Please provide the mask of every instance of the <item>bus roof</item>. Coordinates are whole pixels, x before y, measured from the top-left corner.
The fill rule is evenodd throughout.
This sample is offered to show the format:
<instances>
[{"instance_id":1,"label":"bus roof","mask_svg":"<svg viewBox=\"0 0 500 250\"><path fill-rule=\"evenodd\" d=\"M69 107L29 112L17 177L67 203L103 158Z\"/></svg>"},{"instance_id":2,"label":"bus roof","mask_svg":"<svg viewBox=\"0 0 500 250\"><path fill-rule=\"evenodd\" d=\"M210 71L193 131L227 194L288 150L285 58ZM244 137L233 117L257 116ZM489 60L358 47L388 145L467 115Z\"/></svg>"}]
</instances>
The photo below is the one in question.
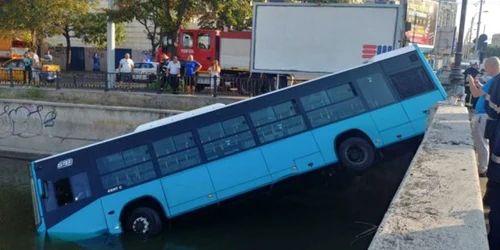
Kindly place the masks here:
<instances>
[{"instance_id":1,"label":"bus roof","mask_svg":"<svg viewBox=\"0 0 500 250\"><path fill-rule=\"evenodd\" d=\"M215 104L209 105L204 107L185 112L172 116L157 120L147 123L140 125L133 131L135 132L139 132L147 130L168 124L172 123L195 116L209 112L223 107L227 105L221 103L217 103Z\"/></svg>"},{"instance_id":2,"label":"bus roof","mask_svg":"<svg viewBox=\"0 0 500 250\"><path fill-rule=\"evenodd\" d=\"M262 97L268 95L304 84L304 83L303 83L263 94L255 97L244 99L240 101L232 103L228 105L220 104L220 103L208 106L194 110L190 112L188 111L186 115L181 114L173 116L169 119L169 117L156 121L144 124L137 127L134 132L129 133L102 141L64 152L34 161L36 163L57 157L66 154L79 150L87 148L104 143L122 138L133 134L138 133L160 126L175 122L206 113L211 112L224 107L227 107L251 100L257 99ZM306 81L305 83L312 81L325 78L330 76L338 74L361 67L402 54L404 54L412 51L419 50L417 45L412 45L414 46L409 46L395 50L378 55L372 58L372 60L365 64L353 67L340 71L322 76L318 78ZM173 118L177 116L179 118Z\"/></svg>"}]
</instances>

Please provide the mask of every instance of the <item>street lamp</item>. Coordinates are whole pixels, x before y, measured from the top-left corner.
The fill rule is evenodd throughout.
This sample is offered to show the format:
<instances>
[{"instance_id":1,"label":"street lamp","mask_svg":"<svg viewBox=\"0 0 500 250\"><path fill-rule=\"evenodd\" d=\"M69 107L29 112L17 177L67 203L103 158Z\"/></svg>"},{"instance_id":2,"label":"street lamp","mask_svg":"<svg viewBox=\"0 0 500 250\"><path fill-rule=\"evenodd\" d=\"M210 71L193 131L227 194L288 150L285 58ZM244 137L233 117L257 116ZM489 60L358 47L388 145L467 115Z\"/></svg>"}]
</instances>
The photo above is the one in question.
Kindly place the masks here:
<instances>
[{"instance_id":1,"label":"street lamp","mask_svg":"<svg viewBox=\"0 0 500 250\"><path fill-rule=\"evenodd\" d=\"M464 84L464 78L461 72L460 65L461 67L462 58L462 54L464 34L464 30L466 14L467 6L467 0L462 0L462 6L460 19L458 39L457 43L454 63L454 67L452 70L450 77L451 83L455 88L459 86L463 86Z\"/></svg>"}]
</instances>

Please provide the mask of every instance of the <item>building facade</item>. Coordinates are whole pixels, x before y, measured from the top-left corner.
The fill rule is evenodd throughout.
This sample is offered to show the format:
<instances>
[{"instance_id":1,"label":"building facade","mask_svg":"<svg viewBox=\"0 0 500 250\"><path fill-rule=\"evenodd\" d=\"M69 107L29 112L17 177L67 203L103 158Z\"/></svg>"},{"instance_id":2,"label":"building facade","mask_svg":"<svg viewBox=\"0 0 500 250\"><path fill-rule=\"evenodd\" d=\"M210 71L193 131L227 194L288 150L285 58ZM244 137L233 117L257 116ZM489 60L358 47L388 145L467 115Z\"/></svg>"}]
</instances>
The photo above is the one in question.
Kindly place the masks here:
<instances>
[{"instance_id":1,"label":"building facade","mask_svg":"<svg viewBox=\"0 0 500 250\"><path fill-rule=\"evenodd\" d=\"M438 17L437 26L440 27L455 27L456 25L456 21L458 6L456 2L446 1L440 1L438 13Z\"/></svg>"},{"instance_id":2,"label":"building facade","mask_svg":"<svg viewBox=\"0 0 500 250\"><path fill-rule=\"evenodd\" d=\"M494 34L492 37L491 42L491 46L494 47L500 47L500 33L498 34Z\"/></svg>"}]
</instances>

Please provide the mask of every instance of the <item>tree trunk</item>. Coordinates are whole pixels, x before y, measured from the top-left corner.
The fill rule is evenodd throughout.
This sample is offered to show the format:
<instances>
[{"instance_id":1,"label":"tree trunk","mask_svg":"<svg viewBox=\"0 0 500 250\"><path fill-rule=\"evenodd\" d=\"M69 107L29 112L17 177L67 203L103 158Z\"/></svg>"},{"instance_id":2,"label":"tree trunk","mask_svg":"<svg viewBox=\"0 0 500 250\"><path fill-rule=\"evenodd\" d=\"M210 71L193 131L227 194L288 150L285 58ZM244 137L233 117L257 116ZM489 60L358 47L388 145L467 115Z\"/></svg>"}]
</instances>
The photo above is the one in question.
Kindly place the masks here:
<instances>
[{"instance_id":1,"label":"tree trunk","mask_svg":"<svg viewBox=\"0 0 500 250\"><path fill-rule=\"evenodd\" d=\"M68 33L67 33L63 35L66 39L66 71L68 71L70 69L71 65L71 42L70 37Z\"/></svg>"},{"instance_id":2,"label":"tree trunk","mask_svg":"<svg viewBox=\"0 0 500 250\"><path fill-rule=\"evenodd\" d=\"M172 57L177 56L177 52L178 44L177 39L178 33L178 29L174 31L167 31L166 33L169 39L171 39L174 46L172 46L170 47L168 52L170 52Z\"/></svg>"}]
</instances>

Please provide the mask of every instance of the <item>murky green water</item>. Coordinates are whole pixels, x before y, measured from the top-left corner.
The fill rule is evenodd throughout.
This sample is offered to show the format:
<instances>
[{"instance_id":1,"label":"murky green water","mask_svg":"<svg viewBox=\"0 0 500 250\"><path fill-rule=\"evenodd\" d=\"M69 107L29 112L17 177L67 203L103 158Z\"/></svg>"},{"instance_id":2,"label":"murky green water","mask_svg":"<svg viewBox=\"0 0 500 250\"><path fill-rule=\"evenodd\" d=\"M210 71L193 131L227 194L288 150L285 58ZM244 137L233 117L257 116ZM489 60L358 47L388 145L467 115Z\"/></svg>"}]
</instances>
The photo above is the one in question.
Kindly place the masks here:
<instances>
[{"instance_id":1,"label":"murky green water","mask_svg":"<svg viewBox=\"0 0 500 250\"><path fill-rule=\"evenodd\" d=\"M58 241L51 239L40 239L35 233L29 183L28 162L24 161L0 158L0 250L22 250L26 249L63 250L90 249L109 250L134 249L145 250L154 249L185 250L189 249L204 250L226 250L297 249L301 250L312 249L316 250L327 249L367 249L375 230L369 231L365 237L356 238L380 222L389 203L416 149L417 143L413 142L404 150L409 152L391 151L390 154L399 156L377 166L356 180L352 187L341 192L336 191L334 186L327 184L314 185L316 176L310 178L293 180L291 187L302 186L298 192L288 191L281 195L268 197L260 195L223 203L220 207L213 207L174 219L160 237L148 239L141 239L128 235L116 237L110 236L97 239L90 242L77 243Z\"/></svg>"}]
</instances>

